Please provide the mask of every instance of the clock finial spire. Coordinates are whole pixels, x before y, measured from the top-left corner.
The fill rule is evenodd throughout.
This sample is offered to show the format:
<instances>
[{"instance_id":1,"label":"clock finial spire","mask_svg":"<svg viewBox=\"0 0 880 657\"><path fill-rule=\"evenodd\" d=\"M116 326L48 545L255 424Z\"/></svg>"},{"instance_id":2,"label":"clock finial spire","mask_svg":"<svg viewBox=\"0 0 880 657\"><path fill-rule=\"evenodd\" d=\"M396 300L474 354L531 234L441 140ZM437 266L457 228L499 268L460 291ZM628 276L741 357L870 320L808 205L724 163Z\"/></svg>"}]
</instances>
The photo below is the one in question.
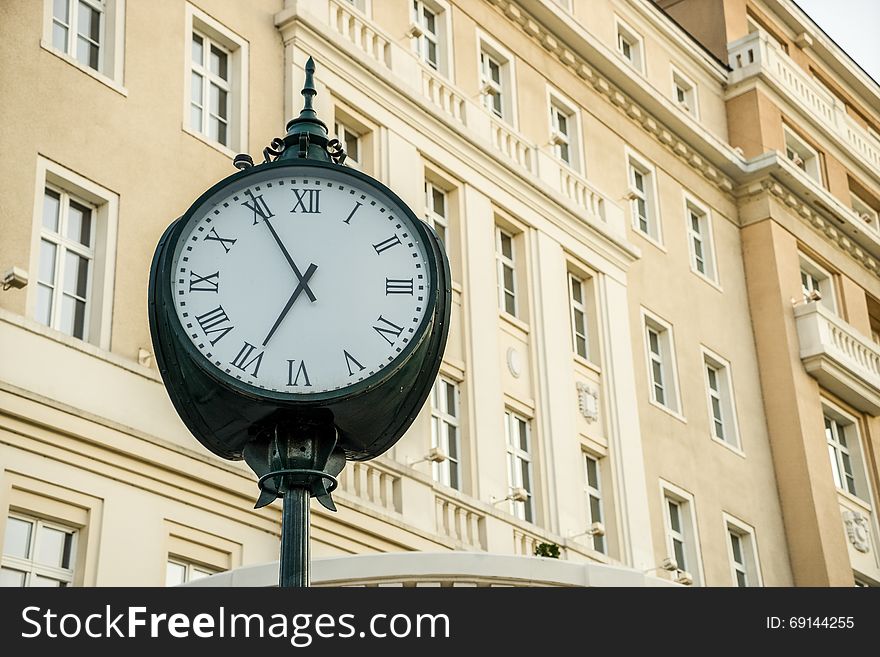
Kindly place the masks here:
<instances>
[{"instance_id":1,"label":"clock finial spire","mask_svg":"<svg viewBox=\"0 0 880 657\"><path fill-rule=\"evenodd\" d=\"M284 139L285 147L280 159L295 158L306 158L330 161L331 157L327 150L328 138L328 130L326 124L318 118L317 113L313 107L313 100L317 93L314 83L315 64L313 59L310 55L304 67L305 73L304 85L301 92L304 98L304 105L298 117L288 122L287 127L287 134Z\"/></svg>"}]
</instances>

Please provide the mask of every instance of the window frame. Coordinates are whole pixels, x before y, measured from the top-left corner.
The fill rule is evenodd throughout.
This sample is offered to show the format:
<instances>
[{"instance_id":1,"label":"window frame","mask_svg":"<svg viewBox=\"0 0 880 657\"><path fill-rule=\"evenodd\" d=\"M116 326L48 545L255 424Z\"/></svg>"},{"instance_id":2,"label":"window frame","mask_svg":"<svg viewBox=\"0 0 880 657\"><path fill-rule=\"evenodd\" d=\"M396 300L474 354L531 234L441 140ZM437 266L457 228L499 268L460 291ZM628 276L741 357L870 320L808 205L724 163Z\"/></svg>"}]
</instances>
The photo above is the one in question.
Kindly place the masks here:
<instances>
[{"instance_id":1,"label":"window frame","mask_svg":"<svg viewBox=\"0 0 880 657\"><path fill-rule=\"evenodd\" d=\"M569 310L569 317L571 325L572 351L578 356L591 362L590 315L588 305L587 292L588 278L570 269L567 270ZM583 335L578 334L576 318L577 313L581 313L583 317L583 325L584 331ZM574 281L579 283L581 290L581 300L577 301L574 297ZM584 346L584 354L578 350L578 337L583 338Z\"/></svg>"},{"instance_id":2,"label":"window frame","mask_svg":"<svg viewBox=\"0 0 880 657\"><path fill-rule=\"evenodd\" d=\"M627 183L629 192L626 197L630 201L629 206L631 218L631 225L634 231L665 252L663 244L663 232L659 209L656 167L651 163L627 147L625 153ZM645 219L646 229L642 229L641 224L642 215L638 211L638 200L644 201L646 213ZM639 190L635 173L636 171L642 176L644 189Z\"/></svg>"},{"instance_id":3,"label":"window frame","mask_svg":"<svg viewBox=\"0 0 880 657\"><path fill-rule=\"evenodd\" d=\"M248 151L249 103L248 91L249 85L249 45L248 41L187 1L185 5L185 32L187 45L184 49L183 131L227 156L233 157L236 153ZM195 32L225 49L228 54L229 90L229 114L227 128L229 139L228 144L224 144L211 138L208 134L194 128L191 123L192 83L193 64L192 55L192 38ZM207 105L208 99L203 96L203 103Z\"/></svg>"},{"instance_id":4,"label":"window frame","mask_svg":"<svg viewBox=\"0 0 880 657\"><path fill-rule=\"evenodd\" d=\"M811 286L804 286L803 277L805 273L810 275L815 283L818 284L818 290L822 298L818 303L822 304L826 308L833 313L837 314L836 286L834 276L831 272L820 265L808 256L801 252L798 252L799 260L799 275L801 279L800 283L804 301L809 301L806 290Z\"/></svg>"},{"instance_id":5,"label":"window frame","mask_svg":"<svg viewBox=\"0 0 880 657\"><path fill-rule=\"evenodd\" d=\"M505 443L507 462L508 494L515 488L520 487L527 491L528 500L524 502L509 500L509 510L511 514L523 521L537 524L536 511L534 500L535 494L535 479L533 434L531 425L532 419L521 413L509 407L505 407L504 412L505 436ZM522 422L525 427L527 449L523 450L519 445L511 442L514 435L514 427L516 422ZM529 480L529 486L524 485L522 478L522 463L526 463Z\"/></svg>"},{"instance_id":6,"label":"window frame","mask_svg":"<svg viewBox=\"0 0 880 657\"><path fill-rule=\"evenodd\" d=\"M876 209L854 191L850 190L850 204L853 211L858 215L860 220L868 224L870 228L875 231L880 231L880 210ZM866 215L869 219L864 219Z\"/></svg>"},{"instance_id":7,"label":"window frame","mask_svg":"<svg viewBox=\"0 0 880 657\"><path fill-rule=\"evenodd\" d=\"M6 523L4 527L4 539L8 525L8 519L12 518L32 524L28 544L28 557L18 557L5 554L5 545L0 546L0 567L25 573L23 588L31 587L32 578L37 576L63 583L63 587L73 586L76 574L76 570L79 560L78 549L80 528L22 512L10 510L6 517ZM65 533L72 536L68 561L72 565L68 568L46 565L36 561L37 550L39 545L41 527Z\"/></svg>"},{"instance_id":8,"label":"window frame","mask_svg":"<svg viewBox=\"0 0 880 657\"><path fill-rule=\"evenodd\" d=\"M76 11L70 11L70 23L66 50L60 50L54 46L53 28L54 16L54 0L43 0L43 26L40 44L41 48L60 58L93 77L120 94L127 96L127 91L124 87L125 20L127 0L82 0L91 6L103 4L101 27L102 44L99 50L99 68L95 69L79 61L74 52L70 52L71 41L75 43L77 30L74 24L75 13L79 11L78 0L69 0L68 8L76 4Z\"/></svg>"},{"instance_id":9,"label":"window frame","mask_svg":"<svg viewBox=\"0 0 880 657\"><path fill-rule=\"evenodd\" d=\"M604 457L583 449L584 477L584 492L586 507L587 528L589 529L593 523L598 522L605 525L605 501L603 491L604 487L602 481L602 464ZM593 549L603 554L607 554L608 547L606 537L595 534L591 536ZM594 485L590 480L588 461L593 461L595 465L596 480ZM597 502L598 518L594 517L592 502L594 498Z\"/></svg>"},{"instance_id":10,"label":"window frame","mask_svg":"<svg viewBox=\"0 0 880 657\"><path fill-rule=\"evenodd\" d=\"M439 373L432 388L430 398L431 420L431 447L440 448L446 454L446 459L442 463L432 462L432 478L436 482L459 491L463 491L462 470L461 434L462 424L461 401L461 382L443 373ZM447 385L452 387L454 406L453 413L448 408L448 395L444 394L440 389ZM452 427L454 431L455 450L450 449L448 427ZM437 400L444 400L442 404L438 405Z\"/></svg>"},{"instance_id":11,"label":"window frame","mask_svg":"<svg viewBox=\"0 0 880 657\"><path fill-rule=\"evenodd\" d=\"M744 457L739 428L736 402L730 362L714 352L705 347L701 347L701 351L704 383L706 388L709 429L710 438ZM714 427L718 421L715 417L712 401L713 397L713 392L708 371L710 368L715 372L717 387L714 391L719 402L719 408L722 414L721 420L723 437L719 437Z\"/></svg>"},{"instance_id":12,"label":"window frame","mask_svg":"<svg viewBox=\"0 0 880 657\"><path fill-rule=\"evenodd\" d=\"M481 30L477 30L477 78L479 86L478 94L481 107L493 118L507 124L515 129L518 124L516 93L516 82L515 59L512 53L491 37ZM499 79L497 83L492 80L484 64L484 55L495 61L499 69ZM494 110L486 99L491 95L484 91L487 86L496 89L500 99L500 114Z\"/></svg>"},{"instance_id":13,"label":"window frame","mask_svg":"<svg viewBox=\"0 0 880 657\"><path fill-rule=\"evenodd\" d=\"M495 226L495 250L498 308L501 313L519 319L521 307L518 289L517 272L517 253L516 242L517 234L505 227L499 226L496 222ZM503 235L509 237L511 246L511 256L506 256L503 252ZM508 290L505 286L505 280L504 276L505 268L511 269L512 290ZM513 312L507 309L507 295L512 296Z\"/></svg>"},{"instance_id":14,"label":"window frame","mask_svg":"<svg viewBox=\"0 0 880 657\"><path fill-rule=\"evenodd\" d=\"M452 58L453 54L452 49L449 45L451 30L449 5L443 0L410 0L410 19L412 24L417 26L424 33L419 36L411 34L413 51L419 60L429 69L446 78L451 80L454 67ZM424 20L424 8L434 15L436 31L433 35L433 40L428 37L429 32ZM436 50L436 66L432 66L427 56L427 48L426 43L429 39L434 42ZM418 9L413 5L418 5Z\"/></svg>"},{"instance_id":15,"label":"window frame","mask_svg":"<svg viewBox=\"0 0 880 657\"><path fill-rule=\"evenodd\" d=\"M755 529L751 526L723 511L722 518L726 540L728 557L733 586L741 587L736 573L742 572L746 580L745 587L763 587L763 581ZM731 538L734 534L739 539L743 562L736 561Z\"/></svg>"},{"instance_id":16,"label":"window frame","mask_svg":"<svg viewBox=\"0 0 880 657\"><path fill-rule=\"evenodd\" d=\"M223 571L176 554L168 554L166 561L166 574L165 587L178 586L219 573ZM173 564L184 568L184 578L182 582L171 584L168 581L168 567ZM192 576L195 571L200 573L199 577Z\"/></svg>"},{"instance_id":17,"label":"window frame","mask_svg":"<svg viewBox=\"0 0 880 657\"><path fill-rule=\"evenodd\" d=\"M641 308L642 332L644 342L647 373L647 381L649 388L649 403L671 414L678 419L684 421L683 408L683 402L678 379L673 328L671 324L643 307ZM656 396L654 370L652 366L653 362L658 362L663 379L666 384L660 383L664 393L664 401L659 401ZM658 335L659 360L654 357L650 342L650 334L651 330ZM667 403L670 399L670 391L672 395L673 406Z\"/></svg>"},{"instance_id":18,"label":"window frame","mask_svg":"<svg viewBox=\"0 0 880 657\"><path fill-rule=\"evenodd\" d=\"M80 202L93 208L94 233L93 238L94 265L90 273L90 310L87 323L88 329L84 339L75 338L51 327L46 328L67 339L92 344L104 350L109 350L110 346L116 265L119 196L78 174L38 155L34 194L34 202L29 270L33 272L39 272L41 245L43 234L42 223L45 191L47 187L63 191ZM27 287L25 310L27 316L37 323L36 316L38 297L37 274L34 278L35 283Z\"/></svg>"},{"instance_id":19,"label":"window frame","mask_svg":"<svg viewBox=\"0 0 880 657\"><path fill-rule=\"evenodd\" d=\"M425 222L433 228L438 235L445 251L449 252L448 241L450 237L450 192L440 185L436 183L432 177L426 175L424 183L425 193L425 205L424 212ZM443 214L437 213L434 206L434 194L435 190L439 194L442 199L443 209Z\"/></svg>"},{"instance_id":20,"label":"window frame","mask_svg":"<svg viewBox=\"0 0 880 657\"><path fill-rule=\"evenodd\" d=\"M783 141L785 149L784 155L785 159L791 162L795 167L800 169L809 177L823 187L825 186L822 160L820 152L788 126L783 123ZM788 152L798 156L803 163L803 167L797 164Z\"/></svg>"},{"instance_id":21,"label":"window frame","mask_svg":"<svg viewBox=\"0 0 880 657\"><path fill-rule=\"evenodd\" d=\"M720 287L718 267L716 255L713 225L711 209L689 193L684 192L684 204L685 224L688 243L690 270L696 275L718 288ZM695 241L699 238L702 249L702 258L704 271L700 271ZM699 232L693 228L693 219L696 218L699 228Z\"/></svg>"},{"instance_id":22,"label":"window frame","mask_svg":"<svg viewBox=\"0 0 880 657\"><path fill-rule=\"evenodd\" d=\"M838 437L837 446L829 439L827 425L823 426L828 450L833 482L838 493L854 499L873 508L871 484L865 465L865 449L862 437L864 433L859 419L822 397L821 404L824 424L831 420L842 429L845 443L841 444ZM851 470L849 474L855 491L839 486L837 481L846 482L841 476L847 462L840 457L843 453L847 454ZM834 453L832 459L831 449Z\"/></svg>"},{"instance_id":23,"label":"window frame","mask_svg":"<svg viewBox=\"0 0 880 657\"><path fill-rule=\"evenodd\" d=\"M554 88L547 86L547 102L549 110L549 122L550 146L553 157L564 166L579 174L583 172L582 134L580 110L575 103ZM557 114L561 115L565 118L567 126L567 133L563 133L559 128ZM569 151L569 160L564 159L559 149L563 145L567 146Z\"/></svg>"},{"instance_id":24,"label":"window frame","mask_svg":"<svg viewBox=\"0 0 880 657\"><path fill-rule=\"evenodd\" d=\"M673 102L680 107L696 120L700 119L698 86L693 79L681 72L679 68L671 65L672 97ZM678 91L679 87L683 90L684 100L678 100Z\"/></svg>"},{"instance_id":25,"label":"window frame","mask_svg":"<svg viewBox=\"0 0 880 657\"><path fill-rule=\"evenodd\" d=\"M692 494L666 480L660 479L660 496L664 521L664 543L668 557L675 558L671 520L667 504L668 499L672 501L679 507L679 519L684 521L679 532L684 539L683 551L685 558L685 564L678 563L679 570L688 572L693 577L693 585L697 586L702 585L704 578L700 540L696 514L695 501Z\"/></svg>"},{"instance_id":26,"label":"window frame","mask_svg":"<svg viewBox=\"0 0 880 657\"><path fill-rule=\"evenodd\" d=\"M640 33L618 16L615 16L615 51L629 66L641 74L645 75L645 64L644 39ZM624 44L628 45L630 52L630 57L625 52L625 48Z\"/></svg>"}]
</instances>

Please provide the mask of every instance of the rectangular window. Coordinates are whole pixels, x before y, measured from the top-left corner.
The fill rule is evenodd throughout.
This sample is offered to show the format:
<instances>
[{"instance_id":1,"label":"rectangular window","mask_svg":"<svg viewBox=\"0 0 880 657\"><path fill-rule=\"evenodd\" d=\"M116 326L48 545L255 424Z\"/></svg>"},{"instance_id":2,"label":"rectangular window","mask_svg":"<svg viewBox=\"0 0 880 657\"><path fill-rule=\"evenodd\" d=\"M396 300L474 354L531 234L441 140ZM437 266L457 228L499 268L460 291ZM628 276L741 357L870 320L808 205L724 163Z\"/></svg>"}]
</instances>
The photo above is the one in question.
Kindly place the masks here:
<instances>
[{"instance_id":1,"label":"rectangular window","mask_svg":"<svg viewBox=\"0 0 880 657\"><path fill-rule=\"evenodd\" d=\"M694 504L692 496L688 493L669 484L661 483L663 510L665 521L665 530L668 556L676 562L678 571L676 579L680 581L683 571L691 576L693 584L697 585L701 583L702 573L699 550L699 544L696 532L696 519L694 515Z\"/></svg>"},{"instance_id":2,"label":"rectangular window","mask_svg":"<svg viewBox=\"0 0 880 657\"><path fill-rule=\"evenodd\" d=\"M530 441L530 422L513 411L505 411L505 426L508 466L508 481L511 491L518 488L523 489L526 494L526 499L522 501L511 500L511 511L516 517L534 523L532 468L532 461Z\"/></svg>"},{"instance_id":3,"label":"rectangular window","mask_svg":"<svg viewBox=\"0 0 880 657\"><path fill-rule=\"evenodd\" d=\"M414 39L413 46L418 57L429 67L443 74L447 74L446 36L447 32L446 14L442 5L432 0L412 0L412 8L410 33Z\"/></svg>"},{"instance_id":4,"label":"rectangular window","mask_svg":"<svg viewBox=\"0 0 880 657\"><path fill-rule=\"evenodd\" d=\"M502 69L506 64L487 52L483 51L480 54L481 92L484 106L499 118L505 119L505 96L504 79L502 75Z\"/></svg>"},{"instance_id":5,"label":"rectangular window","mask_svg":"<svg viewBox=\"0 0 880 657\"><path fill-rule=\"evenodd\" d=\"M859 216L860 220L866 223L875 231L880 230L880 212L873 206L864 199L851 192L851 206L854 212Z\"/></svg>"},{"instance_id":6,"label":"rectangular window","mask_svg":"<svg viewBox=\"0 0 880 657\"><path fill-rule=\"evenodd\" d=\"M248 99L247 95L248 71L248 47L247 42L210 17L187 3L187 22L189 41L186 51L187 63L185 129L210 144L229 149L245 150L246 143Z\"/></svg>"},{"instance_id":7,"label":"rectangular window","mask_svg":"<svg viewBox=\"0 0 880 657\"><path fill-rule=\"evenodd\" d=\"M101 71L105 39L106 8L104 0L54 0L52 8L52 44L54 48L76 59L79 63L96 71Z\"/></svg>"},{"instance_id":8,"label":"rectangular window","mask_svg":"<svg viewBox=\"0 0 880 657\"><path fill-rule=\"evenodd\" d=\"M589 454L584 454L586 484L585 489L587 512L587 528L591 527L595 523L604 523L603 500L599 459ZM605 553L606 549L604 535L593 534L592 539L593 549L600 552Z\"/></svg>"},{"instance_id":9,"label":"rectangular window","mask_svg":"<svg viewBox=\"0 0 880 657\"><path fill-rule=\"evenodd\" d=\"M762 585L755 538L753 529L730 516L724 514L725 527L728 541L728 551L731 567L732 583L738 587L753 587Z\"/></svg>"},{"instance_id":10,"label":"rectangular window","mask_svg":"<svg viewBox=\"0 0 880 657\"><path fill-rule=\"evenodd\" d=\"M44 196L37 290L36 320L79 339L89 340L89 318L91 310L91 288L94 268L95 250L95 212L93 207L61 190L46 186Z\"/></svg>"},{"instance_id":11,"label":"rectangular window","mask_svg":"<svg viewBox=\"0 0 880 657\"><path fill-rule=\"evenodd\" d=\"M432 446L441 450L446 456L445 461L432 463L433 477L435 481L458 490L461 488L460 455L460 424L459 391L458 384L440 375L433 388L431 400L432 430Z\"/></svg>"},{"instance_id":12,"label":"rectangular window","mask_svg":"<svg viewBox=\"0 0 880 657\"><path fill-rule=\"evenodd\" d=\"M820 158L818 152L797 135L788 129L784 127L784 135L786 156L795 166L799 168L821 185L822 179Z\"/></svg>"},{"instance_id":13,"label":"rectangular window","mask_svg":"<svg viewBox=\"0 0 880 657\"><path fill-rule=\"evenodd\" d=\"M175 586L200 579L218 573L216 569L189 561L181 557L170 555L166 563L166 576L165 587Z\"/></svg>"},{"instance_id":14,"label":"rectangular window","mask_svg":"<svg viewBox=\"0 0 880 657\"><path fill-rule=\"evenodd\" d=\"M517 316L517 297L514 235L496 226L496 259L499 302L499 309L513 316Z\"/></svg>"},{"instance_id":15,"label":"rectangular window","mask_svg":"<svg viewBox=\"0 0 880 657\"><path fill-rule=\"evenodd\" d=\"M684 75L673 69L673 97L676 104L695 118L698 118L698 109L696 85Z\"/></svg>"},{"instance_id":16,"label":"rectangular window","mask_svg":"<svg viewBox=\"0 0 880 657\"><path fill-rule=\"evenodd\" d=\"M714 438L734 447L739 447L738 426L733 398L733 388L730 378L729 365L719 357L704 350L703 354L708 400L710 427L710 435Z\"/></svg>"},{"instance_id":17,"label":"rectangular window","mask_svg":"<svg viewBox=\"0 0 880 657\"><path fill-rule=\"evenodd\" d=\"M834 482L837 488L862 498L866 497L863 491L864 486L861 474L857 469L856 463L861 463L861 457L858 433L854 423L847 423L843 418L833 417L826 413L824 419L826 439Z\"/></svg>"},{"instance_id":18,"label":"rectangular window","mask_svg":"<svg viewBox=\"0 0 880 657\"><path fill-rule=\"evenodd\" d=\"M73 580L77 537L78 533L75 529L33 517L11 513L7 518L2 558L0 565L0 587L66 587L71 585Z\"/></svg>"},{"instance_id":19,"label":"rectangular window","mask_svg":"<svg viewBox=\"0 0 880 657\"><path fill-rule=\"evenodd\" d=\"M360 168L361 160L361 133L338 120L334 122L334 132L337 138L344 148L346 155L345 163L356 168Z\"/></svg>"},{"instance_id":20,"label":"rectangular window","mask_svg":"<svg viewBox=\"0 0 880 657\"><path fill-rule=\"evenodd\" d=\"M832 312L836 312L836 304L832 274L802 254L800 254L800 275L803 298L805 302L816 301Z\"/></svg>"},{"instance_id":21,"label":"rectangular window","mask_svg":"<svg viewBox=\"0 0 880 657\"><path fill-rule=\"evenodd\" d=\"M447 193L430 181L425 181L425 214L426 222L433 227L444 246L446 248L447 239L449 228L448 204Z\"/></svg>"},{"instance_id":22,"label":"rectangular window","mask_svg":"<svg viewBox=\"0 0 880 657\"><path fill-rule=\"evenodd\" d=\"M640 72L644 72L643 51L643 43L642 39L637 32L617 19L617 49L619 53L627 62L631 66Z\"/></svg>"},{"instance_id":23,"label":"rectangular window","mask_svg":"<svg viewBox=\"0 0 880 657\"><path fill-rule=\"evenodd\" d=\"M673 344L670 326L658 318L643 314L645 330L646 349L651 397L652 401L676 413L679 413L679 399L674 362Z\"/></svg>"},{"instance_id":24,"label":"rectangular window","mask_svg":"<svg viewBox=\"0 0 880 657\"><path fill-rule=\"evenodd\" d=\"M686 220L692 271L712 281L717 283L717 273L715 264L714 247L708 210L699 205L691 199L686 199Z\"/></svg>"},{"instance_id":25,"label":"rectangular window","mask_svg":"<svg viewBox=\"0 0 880 657\"><path fill-rule=\"evenodd\" d=\"M571 318L573 351L583 358L589 359L589 347L587 323L586 288L586 281L572 273L569 273L569 287L571 303Z\"/></svg>"},{"instance_id":26,"label":"rectangular window","mask_svg":"<svg viewBox=\"0 0 880 657\"><path fill-rule=\"evenodd\" d=\"M657 217L654 184L654 170L644 162L630 156L627 163L629 175L629 196L633 227L656 242L661 242L660 224Z\"/></svg>"}]
</instances>

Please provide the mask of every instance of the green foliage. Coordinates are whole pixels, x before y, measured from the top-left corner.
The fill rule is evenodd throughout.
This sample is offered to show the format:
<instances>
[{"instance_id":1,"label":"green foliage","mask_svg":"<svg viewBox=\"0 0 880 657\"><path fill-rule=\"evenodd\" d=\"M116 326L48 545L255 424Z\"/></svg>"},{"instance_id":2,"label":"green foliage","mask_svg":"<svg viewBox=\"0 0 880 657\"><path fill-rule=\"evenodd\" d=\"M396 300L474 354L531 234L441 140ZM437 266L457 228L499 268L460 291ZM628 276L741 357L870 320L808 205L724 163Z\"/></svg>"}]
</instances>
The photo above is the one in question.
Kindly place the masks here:
<instances>
[{"instance_id":1,"label":"green foliage","mask_svg":"<svg viewBox=\"0 0 880 657\"><path fill-rule=\"evenodd\" d=\"M560 546L554 543L549 543L543 542L536 545L534 552L535 556L545 557L557 559L560 557Z\"/></svg>"}]
</instances>

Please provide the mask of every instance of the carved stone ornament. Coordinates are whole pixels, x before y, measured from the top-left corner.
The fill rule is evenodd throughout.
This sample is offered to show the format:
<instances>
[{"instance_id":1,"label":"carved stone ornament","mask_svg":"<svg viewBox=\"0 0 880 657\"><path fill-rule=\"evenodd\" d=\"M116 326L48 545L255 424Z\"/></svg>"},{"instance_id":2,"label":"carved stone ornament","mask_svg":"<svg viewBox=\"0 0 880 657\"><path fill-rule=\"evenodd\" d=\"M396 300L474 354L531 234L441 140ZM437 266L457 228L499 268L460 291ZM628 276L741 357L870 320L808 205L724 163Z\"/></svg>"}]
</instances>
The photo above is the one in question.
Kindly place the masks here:
<instances>
[{"instance_id":1,"label":"carved stone ornament","mask_svg":"<svg viewBox=\"0 0 880 657\"><path fill-rule=\"evenodd\" d=\"M598 391L583 382L578 382L577 385L579 410L588 422L592 422L598 420L599 407L598 406Z\"/></svg>"},{"instance_id":2,"label":"carved stone ornament","mask_svg":"<svg viewBox=\"0 0 880 657\"><path fill-rule=\"evenodd\" d=\"M517 350L512 347L509 347L506 353L506 360L509 371L514 378L518 378L521 376L523 369L521 356Z\"/></svg>"},{"instance_id":3,"label":"carved stone ornament","mask_svg":"<svg viewBox=\"0 0 880 657\"><path fill-rule=\"evenodd\" d=\"M843 514L847 535L854 548L859 552L866 553L870 551L870 535L869 522L868 518L857 511L847 511Z\"/></svg>"}]
</instances>

